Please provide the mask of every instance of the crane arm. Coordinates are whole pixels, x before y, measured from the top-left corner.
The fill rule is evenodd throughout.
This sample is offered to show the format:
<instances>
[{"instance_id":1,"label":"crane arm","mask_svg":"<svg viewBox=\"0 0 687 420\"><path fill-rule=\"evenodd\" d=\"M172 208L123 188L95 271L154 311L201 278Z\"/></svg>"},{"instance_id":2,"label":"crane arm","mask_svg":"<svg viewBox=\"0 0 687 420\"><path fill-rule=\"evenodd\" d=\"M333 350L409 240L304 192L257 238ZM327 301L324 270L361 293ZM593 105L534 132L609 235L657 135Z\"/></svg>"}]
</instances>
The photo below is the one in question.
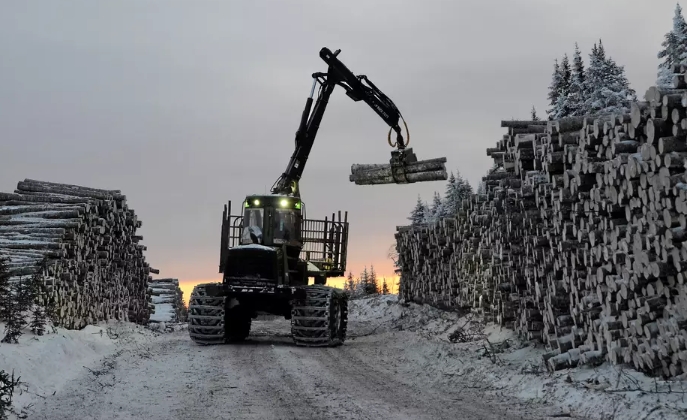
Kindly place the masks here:
<instances>
[{"instance_id":1,"label":"crane arm","mask_svg":"<svg viewBox=\"0 0 687 420\"><path fill-rule=\"evenodd\" d=\"M362 100L370 106L390 127L388 143L393 147L397 147L401 154L408 143L403 137L399 123L403 118L395 104L364 75L355 76L337 57L340 51L332 52L326 47L321 49L320 56L328 65L328 73L314 73L311 92L307 100L295 138L295 149L285 171L275 183L270 191L275 194L287 194L299 196L298 183L302 175L330 97L334 89L338 85L345 89L347 96L357 102ZM313 108L313 97L318 83L319 87L318 95ZM396 131L396 143L391 143L391 130Z\"/></svg>"}]
</instances>

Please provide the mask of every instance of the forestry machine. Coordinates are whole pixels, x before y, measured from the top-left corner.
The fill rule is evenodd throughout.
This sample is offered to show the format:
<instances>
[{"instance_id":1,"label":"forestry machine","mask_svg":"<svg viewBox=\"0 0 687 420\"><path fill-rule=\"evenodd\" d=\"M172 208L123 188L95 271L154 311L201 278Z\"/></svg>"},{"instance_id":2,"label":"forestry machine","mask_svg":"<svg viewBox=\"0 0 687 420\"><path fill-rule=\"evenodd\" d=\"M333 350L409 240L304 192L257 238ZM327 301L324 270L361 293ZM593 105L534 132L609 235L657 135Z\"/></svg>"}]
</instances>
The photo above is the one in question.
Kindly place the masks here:
<instances>
[{"instance_id":1,"label":"forestry machine","mask_svg":"<svg viewBox=\"0 0 687 420\"><path fill-rule=\"evenodd\" d=\"M393 102L363 75L356 76L336 57L341 51L332 52L327 48L322 48L319 55L328 65L327 73L314 73L311 93L307 99L295 140L295 149L285 170L272 187L270 195L248 195L241 204L241 215L231 216L231 200L223 209L219 272L224 274L222 282L199 284L191 292L188 315L190 339L199 344L214 344L241 341L249 335L252 320L260 314L272 314L290 319L293 340L298 346L340 346L346 339L348 296L341 289L325 286L327 277L340 277L345 275L348 237L347 211L342 221L340 211L330 219L310 220L305 218L305 203L300 199L299 183L331 94L337 85L345 89L347 95L355 101L365 101L390 127L387 141L399 150L392 151L391 167L402 170L406 164L417 161L411 149L407 149L398 123L402 116ZM320 89L313 109L313 94L318 83ZM391 129L397 133L395 145L391 141ZM394 176L394 183L405 183L409 181ZM307 285L311 276L314 284Z\"/></svg>"}]
</instances>

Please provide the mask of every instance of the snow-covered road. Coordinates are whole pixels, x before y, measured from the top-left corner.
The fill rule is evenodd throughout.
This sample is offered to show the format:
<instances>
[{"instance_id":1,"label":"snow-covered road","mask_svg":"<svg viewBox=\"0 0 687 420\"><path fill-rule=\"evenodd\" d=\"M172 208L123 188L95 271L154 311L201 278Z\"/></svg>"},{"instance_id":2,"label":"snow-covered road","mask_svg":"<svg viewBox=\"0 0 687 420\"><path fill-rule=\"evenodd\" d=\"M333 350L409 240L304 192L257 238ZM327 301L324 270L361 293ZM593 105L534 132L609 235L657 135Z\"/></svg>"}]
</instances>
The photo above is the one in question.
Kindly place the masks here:
<instances>
[{"instance_id":1,"label":"snow-covered road","mask_svg":"<svg viewBox=\"0 0 687 420\"><path fill-rule=\"evenodd\" d=\"M478 390L460 387L434 387L418 376L414 378L398 370L398 364L389 363L388 337L370 335L350 340L342 347L330 349L308 349L294 346L288 336L288 320L254 321L251 338L244 344L200 347L191 342L185 330L152 338L149 342L108 357L101 366L87 369L55 394L39 401L29 411L29 418L38 420L89 419L99 420L120 419L170 420L271 419L494 419L544 418L532 410L516 412L516 407L522 407L503 398L487 397ZM365 326L351 323L350 335L360 334Z\"/></svg>"},{"instance_id":2,"label":"snow-covered road","mask_svg":"<svg viewBox=\"0 0 687 420\"><path fill-rule=\"evenodd\" d=\"M30 420L67 419L89 420L140 419L146 420L303 419L533 419L571 418L577 420L635 419L650 420L684 420L687 407L685 382L662 380L607 363L600 366L575 368L550 374L542 369L541 360L546 351L541 345L519 341L513 332L494 325L482 325L471 317L438 310L427 305L400 304L393 295L351 301L349 337L344 346L331 349L308 349L294 346L289 336L289 320L255 320L249 340L244 344L201 347L191 342L186 331L159 333L127 322L114 322L75 331L61 329L40 338L29 333L16 344L0 346L0 369L20 375L23 383L14 400L14 408ZM449 338L457 331L476 336L458 344ZM177 324L166 330L184 328Z\"/></svg>"}]
</instances>

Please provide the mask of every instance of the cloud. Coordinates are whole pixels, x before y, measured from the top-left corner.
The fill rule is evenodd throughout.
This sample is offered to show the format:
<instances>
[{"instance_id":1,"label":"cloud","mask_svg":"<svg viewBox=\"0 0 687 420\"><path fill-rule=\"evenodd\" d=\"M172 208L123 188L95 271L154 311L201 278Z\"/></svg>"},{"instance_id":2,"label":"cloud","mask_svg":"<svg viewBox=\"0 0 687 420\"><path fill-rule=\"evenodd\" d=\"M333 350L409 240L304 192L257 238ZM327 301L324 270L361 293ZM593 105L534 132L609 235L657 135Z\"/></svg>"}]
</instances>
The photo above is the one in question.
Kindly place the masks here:
<instances>
[{"instance_id":1,"label":"cloud","mask_svg":"<svg viewBox=\"0 0 687 420\"><path fill-rule=\"evenodd\" d=\"M165 276L215 277L222 205L229 199L239 203L245 195L267 190L285 168L293 149L293 139L311 83L311 73L326 70L318 54L321 47L342 48L341 59L355 74L365 74L395 101L410 125L412 146L420 159L447 156L449 170L459 170L475 187L491 162L484 151L501 137L500 119L526 118L533 104L543 116L546 108L546 92L554 59L572 53L576 41L586 55L594 42L601 37L608 53L624 66L639 97L655 80L658 50L664 33L670 29L674 0L622 3L609 0L559 1L384 1L368 2L258 1L167 1L137 2L12 2L4 5L0 21L0 142L0 191L10 191L25 177L122 190L141 219L150 262ZM320 218L338 210L348 210L351 227L349 262L355 266L384 260L396 226L403 224L419 193L428 201L434 190L444 191L443 182L401 186L359 187L348 182L350 164L386 162L390 157L384 122L363 103L354 103L338 89L332 98L305 171L302 187L310 217Z\"/></svg>"}]
</instances>

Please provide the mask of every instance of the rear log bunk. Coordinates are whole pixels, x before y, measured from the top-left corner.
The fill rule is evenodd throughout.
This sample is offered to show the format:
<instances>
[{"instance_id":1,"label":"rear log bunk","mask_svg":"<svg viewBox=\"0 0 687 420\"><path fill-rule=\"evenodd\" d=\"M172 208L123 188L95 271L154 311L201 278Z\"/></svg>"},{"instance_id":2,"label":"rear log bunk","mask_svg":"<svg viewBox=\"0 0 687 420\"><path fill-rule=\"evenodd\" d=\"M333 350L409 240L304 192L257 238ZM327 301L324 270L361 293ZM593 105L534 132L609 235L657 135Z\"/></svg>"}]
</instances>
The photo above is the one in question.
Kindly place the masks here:
<instances>
[{"instance_id":1,"label":"rear log bunk","mask_svg":"<svg viewBox=\"0 0 687 420\"><path fill-rule=\"evenodd\" d=\"M148 287L149 273L159 273L148 265L143 254L147 247L139 243L143 238L135 233L142 223L127 205L125 196L118 190L106 190L27 179L18 183L15 193L0 193L0 256L9 260L10 282L30 278L34 273L42 272L44 286L38 298L39 304L53 309L55 323L62 327L76 329L105 320L126 320L142 324L147 324L152 305Z\"/></svg>"}]
</instances>

